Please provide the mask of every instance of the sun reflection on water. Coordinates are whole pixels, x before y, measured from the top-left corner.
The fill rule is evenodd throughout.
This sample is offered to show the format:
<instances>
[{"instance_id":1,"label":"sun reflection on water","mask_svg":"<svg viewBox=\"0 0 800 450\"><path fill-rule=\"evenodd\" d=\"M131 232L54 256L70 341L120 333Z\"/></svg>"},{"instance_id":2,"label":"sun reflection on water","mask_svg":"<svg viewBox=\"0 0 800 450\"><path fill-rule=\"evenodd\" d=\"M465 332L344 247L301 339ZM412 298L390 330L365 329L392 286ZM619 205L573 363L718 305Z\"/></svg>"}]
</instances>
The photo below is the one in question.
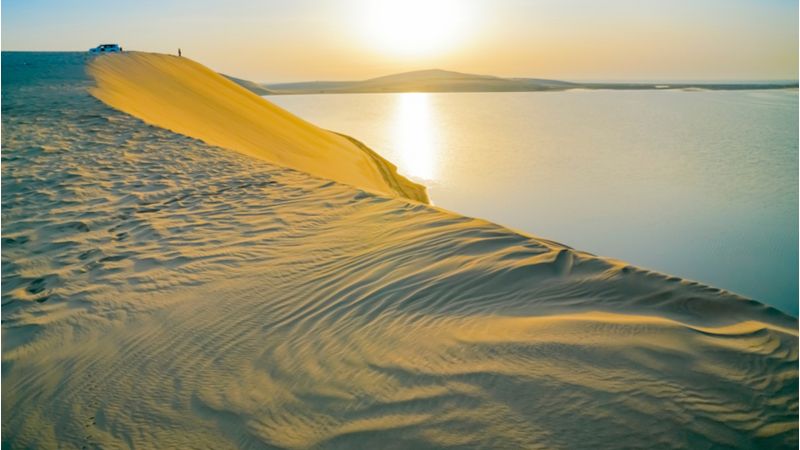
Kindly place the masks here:
<instances>
[{"instance_id":1,"label":"sun reflection on water","mask_svg":"<svg viewBox=\"0 0 800 450\"><path fill-rule=\"evenodd\" d=\"M394 141L398 147L398 152L401 156L400 163L400 171L410 177L425 180L433 180L436 175L435 153L437 152L435 131L431 114L430 95L426 93L403 93L397 95L394 121Z\"/></svg>"}]
</instances>

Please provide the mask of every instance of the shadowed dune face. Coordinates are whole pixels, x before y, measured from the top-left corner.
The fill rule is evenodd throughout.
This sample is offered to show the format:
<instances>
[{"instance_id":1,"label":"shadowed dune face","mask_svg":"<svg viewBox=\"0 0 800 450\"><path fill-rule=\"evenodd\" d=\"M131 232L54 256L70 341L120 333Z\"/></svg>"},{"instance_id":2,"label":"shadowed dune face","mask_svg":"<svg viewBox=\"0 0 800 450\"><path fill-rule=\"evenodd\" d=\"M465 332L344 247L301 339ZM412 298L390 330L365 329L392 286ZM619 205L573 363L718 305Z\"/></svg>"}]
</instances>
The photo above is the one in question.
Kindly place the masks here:
<instances>
[{"instance_id":1,"label":"shadowed dune face","mask_svg":"<svg viewBox=\"0 0 800 450\"><path fill-rule=\"evenodd\" d=\"M128 52L100 56L90 62L89 71L98 85L90 90L94 96L113 107L155 125L219 146L280 165L300 170L314 175L386 195L403 197L427 203L425 188L399 175L395 166L371 151L366 151L346 137L319 128L274 105L232 81L187 58L151 53Z\"/></svg>"},{"instance_id":2,"label":"shadowed dune face","mask_svg":"<svg viewBox=\"0 0 800 450\"><path fill-rule=\"evenodd\" d=\"M731 447L792 448L797 446L797 320L773 309L718 290L575 251L564 246L403 199L385 197L261 161L155 127L106 106L88 95L82 55L3 54L2 210L3 214L3 438L8 447L283 448L692 448Z\"/></svg>"}]
</instances>

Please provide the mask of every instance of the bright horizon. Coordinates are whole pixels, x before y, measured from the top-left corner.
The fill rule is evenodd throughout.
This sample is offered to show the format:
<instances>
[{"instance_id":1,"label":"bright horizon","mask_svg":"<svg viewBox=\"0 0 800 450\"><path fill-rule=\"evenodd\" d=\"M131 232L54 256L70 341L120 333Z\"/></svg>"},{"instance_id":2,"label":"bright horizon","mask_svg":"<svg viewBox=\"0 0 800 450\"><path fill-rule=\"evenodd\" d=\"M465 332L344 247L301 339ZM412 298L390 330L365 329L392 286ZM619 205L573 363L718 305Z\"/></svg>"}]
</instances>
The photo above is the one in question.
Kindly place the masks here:
<instances>
[{"instance_id":1,"label":"bright horizon","mask_svg":"<svg viewBox=\"0 0 800 450\"><path fill-rule=\"evenodd\" d=\"M240 0L219 4L209 1L190 2L183 0L164 5L151 1L109 3L91 0L73 6L51 0L6 0L2 12L2 50L82 51L100 43L115 42L130 50L175 53L180 46L185 55L223 73L260 82L272 83L315 80L358 80L407 71L438 68L444 70L509 77L528 77L583 81L751 81L798 80L798 2L783 0L757 1L732 0L669 1L659 0L612 0L601 5L591 1L435 0L368 0L269 2L254 4Z\"/></svg>"}]
</instances>

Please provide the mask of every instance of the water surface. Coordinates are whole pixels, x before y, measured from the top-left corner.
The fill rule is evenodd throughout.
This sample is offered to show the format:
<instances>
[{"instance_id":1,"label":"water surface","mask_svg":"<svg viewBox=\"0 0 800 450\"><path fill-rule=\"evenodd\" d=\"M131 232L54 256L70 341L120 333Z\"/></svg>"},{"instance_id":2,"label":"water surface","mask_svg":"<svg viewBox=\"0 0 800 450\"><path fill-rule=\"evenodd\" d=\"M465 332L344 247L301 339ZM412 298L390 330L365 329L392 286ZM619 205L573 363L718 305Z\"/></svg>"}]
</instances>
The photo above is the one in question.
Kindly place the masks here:
<instances>
[{"instance_id":1,"label":"water surface","mask_svg":"<svg viewBox=\"0 0 800 450\"><path fill-rule=\"evenodd\" d=\"M797 236L798 96L796 91L685 92L681 91L574 91L541 93L351 94L272 96L268 99L323 127L355 136L399 166L400 172L428 186L434 204L468 215L481 217L584 250L724 288L798 314L798 240Z\"/></svg>"}]
</instances>

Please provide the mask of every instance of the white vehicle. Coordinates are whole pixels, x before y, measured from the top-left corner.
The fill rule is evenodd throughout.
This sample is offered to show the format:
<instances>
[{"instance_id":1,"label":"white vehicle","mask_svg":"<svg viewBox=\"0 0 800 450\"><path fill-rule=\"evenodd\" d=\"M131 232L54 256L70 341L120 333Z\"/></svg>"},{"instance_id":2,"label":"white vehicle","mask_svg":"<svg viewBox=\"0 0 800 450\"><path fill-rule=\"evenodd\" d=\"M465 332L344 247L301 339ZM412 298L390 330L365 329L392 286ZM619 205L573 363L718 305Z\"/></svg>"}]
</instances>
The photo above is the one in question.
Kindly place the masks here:
<instances>
[{"instance_id":1,"label":"white vehicle","mask_svg":"<svg viewBox=\"0 0 800 450\"><path fill-rule=\"evenodd\" d=\"M122 52L122 48L117 44L102 44L98 46L89 50L89 53L95 54L98 53L113 53Z\"/></svg>"}]
</instances>

